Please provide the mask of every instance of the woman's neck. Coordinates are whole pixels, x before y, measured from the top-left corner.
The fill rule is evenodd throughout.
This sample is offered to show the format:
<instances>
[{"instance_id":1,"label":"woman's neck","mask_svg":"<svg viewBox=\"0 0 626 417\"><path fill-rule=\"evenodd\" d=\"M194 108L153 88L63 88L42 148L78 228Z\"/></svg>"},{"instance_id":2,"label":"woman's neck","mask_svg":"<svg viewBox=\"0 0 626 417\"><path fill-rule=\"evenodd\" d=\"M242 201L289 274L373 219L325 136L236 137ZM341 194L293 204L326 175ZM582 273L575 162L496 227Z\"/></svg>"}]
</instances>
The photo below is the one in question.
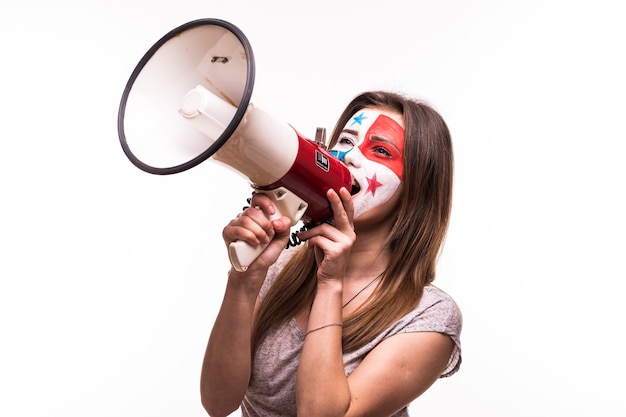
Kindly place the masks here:
<instances>
[{"instance_id":1,"label":"woman's neck","mask_svg":"<svg viewBox=\"0 0 626 417\"><path fill-rule=\"evenodd\" d=\"M388 233L372 233L372 231L357 231L357 238L351 251L349 263L347 267L347 274L344 278L344 282L348 280L355 280L360 281L380 274L387 268L390 258L390 252L385 246Z\"/></svg>"}]
</instances>

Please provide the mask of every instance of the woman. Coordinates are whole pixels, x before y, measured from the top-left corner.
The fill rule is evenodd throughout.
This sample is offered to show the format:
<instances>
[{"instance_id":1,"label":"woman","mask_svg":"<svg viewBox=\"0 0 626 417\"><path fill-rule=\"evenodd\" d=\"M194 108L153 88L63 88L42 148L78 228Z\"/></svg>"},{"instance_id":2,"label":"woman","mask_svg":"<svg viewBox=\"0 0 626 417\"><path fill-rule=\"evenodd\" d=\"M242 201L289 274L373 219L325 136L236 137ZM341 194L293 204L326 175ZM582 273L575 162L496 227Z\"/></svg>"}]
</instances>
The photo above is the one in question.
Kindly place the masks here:
<instances>
[{"instance_id":1,"label":"woman","mask_svg":"<svg viewBox=\"0 0 626 417\"><path fill-rule=\"evenodd\" d=\"M202 369L201 392L203 405L211 416L225 416L240 407L244 416L406 416L408 405L440 377L456 373L461 362L460 349L461 313L452 299L434 286L435 268L450 216L453 169L453 156L449 130L439 114L426 104L390 92L367 92L354 98L336 124L330 144L333 153L346 164L355 180L352 192L344 189L326 194L334 213L333 221L299 233L305 247L284 249L289 238L289 219L267 220L274 207L264 195L254 194L250 207L224 227L223 238L227 244L238 239L254 245L270 242L260 257L244 272L230 271L223 301L209 340Z\"/></svg>"}]
</instances>

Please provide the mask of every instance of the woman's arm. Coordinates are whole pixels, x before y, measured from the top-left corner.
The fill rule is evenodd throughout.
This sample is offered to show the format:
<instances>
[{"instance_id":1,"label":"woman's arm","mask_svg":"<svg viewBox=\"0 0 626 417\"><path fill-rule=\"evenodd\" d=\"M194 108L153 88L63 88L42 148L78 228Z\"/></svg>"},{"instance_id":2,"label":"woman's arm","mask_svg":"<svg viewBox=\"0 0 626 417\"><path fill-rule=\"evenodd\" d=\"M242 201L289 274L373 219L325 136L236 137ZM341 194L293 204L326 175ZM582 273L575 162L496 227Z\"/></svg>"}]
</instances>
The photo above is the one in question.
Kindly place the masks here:
<instances>
[{"instance_id":1,"label":"woman's arm","mask_svg":"<svg viewBox=\"0 0 626 417\"><path fill-rule=\"evenodd\" d=\"M298 369L296 388L298 416L390 416L405 407L434 383L444 370L454 348L454 343L449 336L435 332L418 332L398 334L387 338L373 349L347 378L344 369L340 326L333 325L342 321L342 307L343 275L345 271L345 260L349 256L355 236L352 227L352 208L349 195L342 190L339 195L330 192L328 196L335 214L335 227L323 225L300 234L315 251L318 262L318 281L317 292L309 315L307 331Z\"/></svg>"},{"instance_id":2,"label":"woman's arm","mask_svg":"<svg viewBox=\"0 0 626 417\"><path fill-rule=\"evenodd\" d=\"M222 304L212 329L205 353L201 374L201 401L208 414L215 417L226 416L238 408L245 394L249 381L251 369L251 332L258 291L245 285L245 281L234 276L238 272L230 272Z\"/></svg>"},{"instance_id":3,"label":"woman's arm","mask_svg":"<svg viewBox=\"0 0 626 417\"><path fill-rule=\"evenodd\" d=\"M449 336L434 332L418 332L397 334L385 340L369 353L349 377L345 378L341 350L341 336L339 327L332 327L309 334L305 342L298 374L298 416L391 416L409 404L427 390L439 377L445 368L454 348L454 343Z\"/></svg>"},{"instance_id":4,"label":"woman's arm","mask_svg":"<svg viewBox=\"0 0 626 417\"><path fill-rule=\"evenodd\" d=\"M454 343L450 337L442 333L430 332L399 333L383 341L365 357L363 361L348 378L352 399L349 411L346 415L390 416L406 406L423 393L436 381L444 370L453 351Z\"/></svg>"},{"instance_id":5,"label":"woman's arm","mask_svg":"<svg viewBox=\"0 0 626 417\"><path fill-rule=\"evenodd\" d=\"M298 416L343 416L349 408L351 395L347 379L344 371L342 351L342 327L335 325L342 322L341 304L342 290L341 281L318 285L317 293L309 315L308 326L297 372L296 393L298 412Z\"/></svg>"},{"instance_id":6,"label":"woman's arm","mask_svg":"<svg viewBox=\"0 0 626 417\"><path fill-rule=\"evenodd\" d=\"M239 408L248 386L251 372L251 334L254 316L258 302L258 296L270 265L274 263L285 246L290 226L290 220L284 217L278 220L270 221L267 214L273 214L273 206L267 196L253 196L253 205L228 224L223 231L223 239L227 246L234 241L242 240L254 246L264 242L269 244L262 253L243 273L232 269L229 274L223 301L210 335L202 365L200 387L202 404L210 416L225 416Z\"/></svg>"},{"instance_id":7,"label":"woman's arm","mask_svg":"<svg viewBox=\"0 0 626 417\"><path fill-rule=\"evenodd\" d=\"M315 251L317 265L317 289L314 301L309 314L306 334L297 373L296 390L296 402L299 416L342 416L349 408L351 395L343 365L342 350L342 307L343 281L349 256L356 237L352 222L353 208L350 193L343 187L338 193L329 190L327 197L333 209L334 219L334 226L323 224L300 234L307 242L310 249Z\"/></svg>"}]
</instances>

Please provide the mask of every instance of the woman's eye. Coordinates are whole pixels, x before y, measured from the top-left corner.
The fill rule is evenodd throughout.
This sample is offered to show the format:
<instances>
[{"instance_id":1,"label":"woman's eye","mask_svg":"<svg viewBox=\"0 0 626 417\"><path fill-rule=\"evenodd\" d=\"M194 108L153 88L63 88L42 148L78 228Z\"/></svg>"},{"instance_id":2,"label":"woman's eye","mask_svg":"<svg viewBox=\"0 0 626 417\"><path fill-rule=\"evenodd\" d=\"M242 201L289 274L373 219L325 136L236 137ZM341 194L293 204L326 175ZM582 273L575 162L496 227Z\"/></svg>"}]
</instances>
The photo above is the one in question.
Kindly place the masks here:
<instances>
[{"instance_id":1,"label":"woman's eye","mask_svg":"<svg viewBox=\"0 0 626 417\"><path fill-rule=\"evenodd\" d=\"M338 143L343 145L354 146L354 143L352 139L344 136L345 137L340 137Z\"/></svg>"},{"instance_id":2,"label":"woman's eye","mask_svg":"<svg viewBox=\"0 0 626 417\"><path fill-rule=\"evenodd\" d=\"M375 153L378 153L386 157L392 157L392 155L388 150L383 147L376 147L373 149Z\"/></svg>"}]
</instances>

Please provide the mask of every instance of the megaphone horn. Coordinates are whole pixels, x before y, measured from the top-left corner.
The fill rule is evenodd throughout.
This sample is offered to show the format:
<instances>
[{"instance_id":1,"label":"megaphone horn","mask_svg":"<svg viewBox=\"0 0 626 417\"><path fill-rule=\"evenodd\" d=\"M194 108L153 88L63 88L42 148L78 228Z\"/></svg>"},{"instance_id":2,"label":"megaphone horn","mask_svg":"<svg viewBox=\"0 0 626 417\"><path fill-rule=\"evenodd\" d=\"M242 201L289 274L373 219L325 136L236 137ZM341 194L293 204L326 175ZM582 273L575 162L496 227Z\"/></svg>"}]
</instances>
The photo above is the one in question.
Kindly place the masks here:
<instances>
[{"instance_id":1,"label":"megaphone horn","mask_svg":"<svg viewBox=\"0 0 626 417\"><path fill-rule=\"evenodd\" d=\"M328 220L333 214L325 195L329 189L350 188L352 181L348 168L324 149L324 131L318 129L315 142L303 136L291 126L280 121L251 101L255 72L253 53L247 38L237 27L226 21L215 19L201 19L186 23L169 32L150 48L135 68L124 90L118 114L118 135L125 154L135 166L151 174L165 175L185 171L210 158L225 164L245 176L257 191L267 194L277 209L272 218L289 217L293 227L299 220L316 223ZM241 241L232 243L229 248L230 262L236 270L245 271L267 245L253 247Z\"/></svg>"}]
</instances>

